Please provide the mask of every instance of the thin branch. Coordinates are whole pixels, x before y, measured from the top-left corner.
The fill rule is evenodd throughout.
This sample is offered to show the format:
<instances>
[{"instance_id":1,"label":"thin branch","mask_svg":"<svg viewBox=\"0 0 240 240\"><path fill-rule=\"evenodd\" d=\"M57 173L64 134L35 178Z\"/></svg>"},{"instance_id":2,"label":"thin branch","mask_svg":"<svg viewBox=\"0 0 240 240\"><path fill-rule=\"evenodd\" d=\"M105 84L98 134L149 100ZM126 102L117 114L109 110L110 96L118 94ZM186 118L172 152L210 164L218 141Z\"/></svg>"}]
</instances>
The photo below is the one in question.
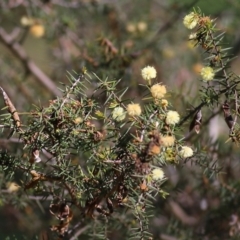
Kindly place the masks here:
<instances>
[{"instance_id":1,"label":"thin branch","mask_svg":"<svg viewBox=\"0 0 240 240\"><path fill-rule=\"evenodd\" d=\"M219 49L219 46L217 45L212 32L211 30L209 33L209 35L211 39L211 41L214 47L214 49L216 56L217 57L221 60L219 61L223 72L224 76L227 86L229 86L228 78L229 80L229 78L226 71L226 66L224 66L224 63L222 59L221 53Z\"/></svg>"},{"instance_id":2,"label":"thin branch","mask_svg":"<svg viewBox=\"0 0 240 240\"><path fill-rule=\"evenodd\" d=\"M188 115L187 115L182 119L178 125L179 126L180 126L185 122L198 111L205 105L207 104L207 102L203 102L200 104L192 110L190 111Z\"/></svg>"},{"instance_id":3,"label":"thin branch","mask_svg":"<svg viewBox=\"0 0 240 240\"><path fill-rule=\"evenodd\" d=\"M161 240L178 240L178 239L172 236L164 234L161 234L160 237Z\"/></svg>"},{"instance_id":4,"label":"thin branch","mask_svg":"<svg viewBox=\"0 0 240 240\"><path fill-rule=\"evenodd\" d=\"M88 229L91 227L89 226L85 226L83 227L76 232L70 239L70 240L74 240L77 239L78 235L79 236Z\"/></svg>"},{"instance_id":5,"label":"thin branch","mask_svg":"<svg viewBox=\"0 0 240 240\"><path fill-rule=\"evenodd\" d=\"M63 106L69 98L72 93L74 89L77 85L82 79L82 77L84 76L80 75L79 76L72 85L71 87L66 94L63 99L63 101L60 107L61 110Z\"/></svg>"},{"instance_id":6,"label":"thin branch","mask_svg":"<svg viewBox=\"0 0 240 240\"><path fill-rule=\"evenodd\" d=\"M238 95L236 89L235 91L235 115L234 119L233 124L230 130L230 135L232 133L237 121L238 113L237 115L239 106L238 103Z\"/></svg>"},{"instance_id":7,"label":"thin branch","mask_svg":"<svg viewBox=\"0 0 240 240\"><path fill-rule=\"evenodd\" d=\"M40 196L26 195L26 198L31 200L38 201L52 201L54 198L51 196L46 196L48 197L44 196ZM1 190L0 192L6 194L6 193L9 194L13 194L13 192L6 189L1 189Z\"/></svg>"},{"instance_id":8,"label":"thin branch","mask_svg":"<svg viewBox=\"0 0 240 240\"><path fill-rule=\"evenodd\" d=\"M4 139L0 138L0 143L4 144L3 143L5 144L10 143L23 143L23 141L21 139L17 138Z\"/></svg>"},{"instance_id":9,"label":"thin branch","mask_svg":"<svg viewBox=\"0 0 240 240\"><path fill-rule=\"evenodd\" d=\"M119 164L123 163L122 162L122 160L106 160L102 162L106 163Z\"/></svg>"},{"instance_id":10,"label":"thin branch","mask_svg":"<svg viewBox=\"0 0 240 240\"><path fill-rule=\"evenodd\" d=\"M178 203L172 200L169 201L169 205L171 209L171 210L176 217L183 223L187 225L192 226L197 225L199 221L200 220L195 217L191 216L186 213Z\"/></svg>"},{"instance_id":11,"label":"thin branch","mask_svg":"<svg viewBox=\"0 0 240 240\"><path fill-rule=\"evenodd\" d=\"M57 87L51 79L31 60L22 46L16 41L14 37L9 34L7 34L5 30L1 27L0 28L0 40L17 58L22 62L29 72L31 72L43 86L44 86L53 94L57 96L60 96L60 92Z\"/></svg>"},{"instance_id":12,"label":"thin branch","mask_svg":"<svg viewBox=\"0 0 240 240\"><path fill-rule=\"evenodd\" d=\"M201 128L203 128L203 127L208 125L211 120L212 119L219 114L222 110L222 108L219 108L217 111L212 114L201 124ZM192 131L184 138L183 139L184 141L188 141L195 135L197 134L193 131Z\"/></svg>"},{"instance_id":13,"label":"thin branch","mask_svg":"<svg viewBox=\"0 0 240 240\"><path fill-rule=\"evenodd\" d=\"M204 102L200 103L199 105L189 112L189 114L188 114L182 119L178 125L178 126L182 126L183 124L184 123L192 116L204 106L208 104L205 100ZM227 92L231 89L237 86L238 83L240 83L240 81L237 81L232 84L233 85L228 86L220 91L219 90L218 97Z\"/></svg>"},{"instance_id":14,"label":"thin branch","mask_svg":"<svg viewBox=\"0 0 240 240\"><path fill-rule=\"evenodd\" d=\"M82 6L83 4L82 5L81 1L64 1L56 0L52 0L51 3L51 4L56 5L67 8L78 8Z\"/></svg>"}]
</instances>

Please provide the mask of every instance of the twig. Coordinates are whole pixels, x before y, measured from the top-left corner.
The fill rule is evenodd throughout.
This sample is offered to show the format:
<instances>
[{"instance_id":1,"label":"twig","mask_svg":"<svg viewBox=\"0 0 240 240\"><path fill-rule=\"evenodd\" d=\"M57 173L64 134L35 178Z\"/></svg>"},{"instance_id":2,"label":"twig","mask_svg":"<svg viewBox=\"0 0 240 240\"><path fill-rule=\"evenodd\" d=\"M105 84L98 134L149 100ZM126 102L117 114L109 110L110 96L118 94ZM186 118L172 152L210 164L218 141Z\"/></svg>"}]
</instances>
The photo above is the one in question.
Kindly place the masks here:
<instances>
[{"instance_id":1,"label":"twig","mask_svg":"<svg viewBox=\"0 0 240 240\"><path fill-rule=\"evenodd\" d=\"M164 234L161 234L160 237L161 240L178 240L178 239L172 236Z\"/></svg>"},{"instance_id":2,"label":"twig","mask_svg":"<svg viewBox=\"0 0 240 240\"><path fill-rule=\"evenodd\" d=\"M51 4L56 5L67 8L78 8L82 6L83 4L82 5L81 1L71 1L73 2L69 1L70 2L56 0L52 0L51 3Z\"/></svg>"},{"instance_id":3,"label":"twig","mask_svg":"<svg viewBox=\"0 0 240 240\"><path fill-rule=\"evenodd\" d=\"M0 143L5 143L6 144L11 142L12 143L23 143L23 141L21 139L17 138L4 139L0 138Z\"/></svg>"},{"instance_id":4,"label":"twig","mask_svg":"<svg viewBox=\"0 0 240 240\"><path fill-rule=\"evenodd\" d=\"M238 113L237 115L239 106L238 103L238 95L236 89L235 91L235 115L234 119L233 124L230 130L230 135L232 133L237 121Z\"/></svg>"},{"instance_id":5,"label":"twig","mask_svg":"<svg viewBox=\"0 0 240 240\"><path fill-rule=\"evenodd\" d=\"M188 115L187 115L182 119L178 125L179 126L180 126L185 122L193 115L198 111L205 105L207 104L207 102L203 102L200 104L191 111L190 111Z\"/></svg>"},{"instance_id":6,"label":"twig","mask_svg":"<svg viewBox=\"0 0 240 240\"><path fill-rule=\"evenodd\" d=\"M148 125L147 124L142 127L142 128L140 140L142 143L143 139L145 132L146 128L147 130ZM157 110L155 111L149 116L149 120L150 120L160 111ZM150 124L150 121L149 122Z\"/></svg>"},{"instance_id":7,"label":"twig","mask_svg":"<svg viewBox=\"0 0 240 240\"><path fill-rule=\"evenodd\" d=\"M75 81L72 85L71 87L66 94L63 99L63 103L62 101L60 108L61 110L63 106L67 100L68 100L74 89L77 85L82 79L82 75L80 75Z\"/></svg>"},{"instance_id":8,"label":"twig","mask_svg":"<svg viewBox=\"0 0 240 240\"><path fill-rule=\"evenodd\" d=\"M4 90L4 89L0 87L0 89L2 92L3 97L5 104L6 108L7 106L8 111L11 115L13 120L14 120L18 132L22 132L21 125L21 123L19 115L15 107L7 94Z\"/></svg>"},{"instance_id":9,"label":"twig","mask_svg":"<svg viewBox=\"0 0 240 240\"><path fill-rule=\"evenodd\" d=\"M122 160L106 160L102 162L106 163L119 164L123 163L122 162Z\"/></svg>"},{"instance_id":10,"label":"twig","mask_svg":"<svg viewBox=\"0 0 240 240\"><path fill-rule=\"evenodd\" d=\"M52 201L53 199L53 197L51 196L46 197L44 196L40 196L26 195L28 199L36 201ZM5 193L12 194L14 193L6 189L2 189L1 192L1 193Z\"/></svg>"},{"instance_id":11,"label":"twig","mask_svg":"<svg viewBox=\"0 0 240 240\"><path fill-rule=\"evenodd\" d=\"M212 32L210 30L209 35L211 39L212 44L213 44L216 56L214 57L217 57L221 60L219 61L223 72L226 83L229 88L229 84L228 80L229 78L226 71L226 66L224 66L224 65L221 54L220 49L219 51L219 46L217 45Z\"/></svg>"},{"instance_id":12,"label":"twig","mask_svg":"<svg viewBox=\"0 0 240 240\"><path fill-rule=\"evenodd\" d=\"M175 216L183 223L187 225L192 226L197 225L197 224L199 221L200 220L196 218L188 215L187 214L180 206L179 204L172 200L170 200L169 203L171 209Z\"/></svg>"},{"instance_id":13,"label":"twig","mask_svg":"<svg viewBox=\"0 0 240 240\"><path fill-rule=\"evenodd\" d=\"M198 111L204 106L208 104L205 100L204 102L200 103L199 105L189 112L189 114L187 115L182 119L178 125L179 126L180 126L185 122ZM238 83L240 83L240 81L237 81L232 84L233 85L228 86L220 91L219 90L218 96L219 96L227 92L231 89L237 86Z\"/></svg>"},{"instance_id":14,"label":"twig","mask_svg":"<svg viewBox=\"0 0 240 240\"><path fill-rule=\"evenodd\" d=\"M210 116L203 122L201 126L202 126L202 128L208 124L211 120L212 119L219 114L222 110L220 107L219 109ZM193 131L192 131L184 138L182 139L185 141L189 141L196 133Z\"/></svg>"},{"instance_id":15,"label":"twig","mask_svg":"<svg viewBox=\"0 0 240 240\"><path fill-rule=\"evenodd\" d=\"M30 72L35 76L40 83L44 86L52 93L57 96L60 96L60 92L57 87L53 82L29 57L23 48L15 39L15 38L8 34L6 32L1 26L0 29L0 40L17 58L21 60L21 61L27 69Z\"/></svg>"},{"instance_id":16,"label":"twig","mask_svg":"<svg viewBox=\"0 0 240 240\"><path fill-rule=\"evenodd\" d=\"M8 128L12 129L13 127L5 125L0 125L0 128Z\"/></svg>"},{"instance_id":17,"label":"twig","mask_svg":"<svg viewBox=\"0 0 240 240\"><path fill-rule=\"evenodd\" d=\"M73 240L77 239L78 235L79 236L85 231L91 227L89 226L85 226L83 227L76 232L69 240Z\"/></svg>"}]
</instances>

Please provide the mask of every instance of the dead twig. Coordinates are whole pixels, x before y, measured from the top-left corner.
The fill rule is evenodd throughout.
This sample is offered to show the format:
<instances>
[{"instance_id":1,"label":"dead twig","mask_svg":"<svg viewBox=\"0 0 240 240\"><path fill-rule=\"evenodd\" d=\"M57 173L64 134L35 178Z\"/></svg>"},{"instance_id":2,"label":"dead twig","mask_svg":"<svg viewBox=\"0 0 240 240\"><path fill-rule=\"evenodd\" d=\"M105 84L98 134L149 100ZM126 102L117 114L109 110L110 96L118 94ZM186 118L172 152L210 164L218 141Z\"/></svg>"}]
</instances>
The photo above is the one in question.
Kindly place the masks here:
<instances>
[{"instance_id":1,"label":"dead twig","mask_svg":"<svg viewBox=\"0 0 240 240\"><path fill-rule=\"evenodd\" d=\"M192 216L190 216L183 210L179 204L172 200L168 202L170 203L169 204L172 211L175 216L183 223L187 225L192 226L197 225L199 221L200 220Z\"/></svg>"},{"instance_id":2,"label":"dead twig","mask_svg":"<svg viewBox=\"0 0 240 240\"><path fill-rule=\"evenodd\" d=\"M49 77L31 60L21 45L16 41L14 37L7 33L6 32L1 26L0 29L0 40L17 58L22 62L29 72L31 72L43 86L44 86L52 93L57 96L59 96L60 92L57 87Z\"/></svg>"}]
</instances>

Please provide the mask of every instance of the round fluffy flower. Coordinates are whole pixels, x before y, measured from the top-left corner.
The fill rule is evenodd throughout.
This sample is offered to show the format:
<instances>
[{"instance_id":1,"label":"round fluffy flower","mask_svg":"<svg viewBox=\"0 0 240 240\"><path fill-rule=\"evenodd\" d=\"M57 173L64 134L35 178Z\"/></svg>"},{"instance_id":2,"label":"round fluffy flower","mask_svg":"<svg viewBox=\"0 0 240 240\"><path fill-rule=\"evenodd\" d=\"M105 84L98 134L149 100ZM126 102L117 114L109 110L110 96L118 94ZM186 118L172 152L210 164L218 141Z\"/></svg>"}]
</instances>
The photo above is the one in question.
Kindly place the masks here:
<instances>
[{"instance_id":1,"label":"round fluffy flower","mask_svg":"<svg viewBox=\"0 0 240 240\"><path fill-rule=\"evenodd\" d=\"M142 76L144 80L149 81L154 78L156 77L157 73L155 68L151 66L148 66L143 68L141 74L142 72Z\"/></svg>"},{"instance_id":2,"label":"round fluffy flower","mask_svg":"<svg viewBox=\"0 0 240 240\"><path fill-rule=\"evenodd\" d=\"M161 106L165 109L168 105L168 101L166 99L162 99L161 102Z\"/></svg>"},{"instance_id":3,"label":"round fluffy flower","mask_svg":"<svg viewBox=\"0 0 240 240\"><path fill-rule=\"evenodd\" d=\"M183 146L179 153L181 157L186 158L191 157L193 155L193 151L190 147L186 146Z\"/></svg>"},{"instance_id":4,"label":"round fluffy flower","mask_svg":"<svg viewBox=\"0 0 240 240\"><path fill-rule=\"evenodd\" d=\"M191 33L189 36L189 40L196 40L197 36L197 33Z\"/></svg>"},{"instance_id":5,"label":"round fluffy flower","mask_svg":"<svg viewBox=\"0 0 240 240\"><path fill-rule=\"evenodd\" d=\"M203 67L200 74L201 74L202 77L204 81L211 81L213 79L215 74L213 69L210 67Z\"/></svg>"},{"instance_id":6,"label":"round fluffy flower","mask_svg":"<svg viewBox=\"0 0 240 240\"><path fill-rule=\"evenodd\" d=\"M117 121L118 122L122 121L126 117L126 113L122 107L117 107L113 109L112 115L113 119Z\"/></svg>"},{"instance_id":7,"label":"round fluffy flower","mask_svg":"<svg viewBox=\"0 0 240 240\"><path fill-rule=\"evenodd\" d=\"M187 46L191 49L195 48L197 45L198 44L197 35L196 33L191 33L189 36L189 40L187 44Z\"/></svg>"},{"instance_id":8,"label":"round fluffy flower","mask_svg":"<svg viewBox=\"0 0 240 240\"><path fill-rule=\"evenodd\" d=\"M43 36L45 32L45 29L43 25L39 24L34 24L36 25L32 25L30 28L30 32L34 37L39 38Z\"/></svg>"},{"instance_id":9,"label":"round fluffy flower","mask_svg":"<svg viewBox=\"0 0 240 240\"><path fill-rule=\"evenodd\" d=\"M31 26L34 22L34 20L33 19L26 16L21 17L21 21L20 19L21 24L25 27L27 26Z\"/></svg>"},{"instance_id":10,"label":"round fluffy flower","mask_svg":"<svg viewBox=\"0 0 240 240\"><path fill-rule=\"evenodd\" d=\"M128 104L127 107L127 112L129 116L139 116L141 113L141 108L139 104Z\"/></svg>"},{"instance_id":11,"label":"round fluffy flower","mask_svg":"<svg viewBox=\"0 0 240 240\"><path fill-rule=\"evenodd\" d=\"M137 27L140 32L142 32L146 31L147 27L147 26L146 22L140 21L142 22L138 22Z\"/></svg>"},{"instance_id":12,"label":"round fluffy flower","mask_svg":"<svg viewBox=\"0 0 240 240\"><path fill-rule=\"evenodd\" d=\"M7 182L6 185L8 193L9 191L10 193L15 192L19 190L20 186L14 182Z\"/></svg>"},{"instance_id":13,"label":"round fluffy flower","mask_svg":"<svg viewBox=\"0 0 240 240\"><path fill-rule=\"evenodd\" d=\"M171 163L177 163L176 157L176 153L174 149L172 148L167 148L165 152L165 160Z\"/></svg>"},{"instance_id":14,"label":"round fluffy flower","mask_svg":"<svg viewBox=\"0 0 240 240\"><path fill-rule=\"evenodd\" d=\"M173 136L162 136L161 138L161 142L164 147L169 147L174 145L175 139Z\"/></svg>"},{"instance_id":15,"label":"round fluffy flower","mask_svg":"<svg viewBox=\"0 0 240 240\"><path fill-rule=\"evenodd\" d=\"M128 23L126 27L126 30L131 33L137 32L136 31L136 26L132 23Z\"/></svg>"},{"instance_id":16,"label":"round fluffy flower","mask_svg":"<svg viewBox=\"0 0 240 240\"><path fill-rule=\"evenodd\" d=\"M154 168L156 169L152 170L152 178L155 180L160 180L164 178L164 173L162 169L163 168Z\"/></svg>"},{"instance_id":17,"label":"round fluffy flower","mask_svg":"<svg viewBox=\"0 0 240 240\"><path fill-rule=\"evenodd\" d=\"M171 110L167 112L166 119L166 123L170 125L173 125L179 122L180 118L179 114L177 114L179 113L175 111L171 111Z\"/></svg>"},{"instance_id":18,"label":"round fluffy flower","mask_svg":"<svg viewBox=\"0 0 240 240\"><path fill-rule=\"evenodd\" d=\"M199 17L196 13L192 12L191 13L185 16L183 20L183 24L184 24L186 28L191 29L195 28L198 23Z\"/></svg>"},{"instance_id":19,"label":"round fluffy flower","mask_svg":"<svg viewBox=\"0 0 240 240\"><path fill-rule=\"evenodd\" d=\"M77 125L83 122L83 119L80 117L78 117L74 119L74 123Z\"/></svg>"},{"instance_id":20,"label":"round fluffy flower","mask_svg":"<svg viewBox=\"0 0 240 240\"><path fill-rule=\"evenodd\" d=\"M166 87L164 85L156 84L152 86L150 90L153 97L154 98L160 99L163 98L167 91L166 92Z\"/></svg>"}]
</instances>

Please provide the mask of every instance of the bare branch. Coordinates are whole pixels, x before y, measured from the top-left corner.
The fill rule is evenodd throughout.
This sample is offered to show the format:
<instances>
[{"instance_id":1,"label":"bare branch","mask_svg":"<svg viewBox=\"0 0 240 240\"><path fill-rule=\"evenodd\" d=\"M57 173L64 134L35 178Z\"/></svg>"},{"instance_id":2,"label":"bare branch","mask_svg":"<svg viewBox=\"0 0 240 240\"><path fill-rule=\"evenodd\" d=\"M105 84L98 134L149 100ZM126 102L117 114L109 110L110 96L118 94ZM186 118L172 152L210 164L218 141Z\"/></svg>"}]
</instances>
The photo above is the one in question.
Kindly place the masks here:
<instances>
[{"instance_id":1,"label":"bare branch","mask_svg":"<svg viewBox=\"0 0 240 240\"><path fill-rule=\"evenodd\" d=\"M3 28L0 27L0 40L20 61L24 64L28 71L30 71L37 79L40 83L44 86L52 93L57 96L59 96L60 92L57 87L51 79L33 62L29 57L22 46L17 42L16 43L15 38L8 34L6 32Z\"/></svg>"}]
</instances>

